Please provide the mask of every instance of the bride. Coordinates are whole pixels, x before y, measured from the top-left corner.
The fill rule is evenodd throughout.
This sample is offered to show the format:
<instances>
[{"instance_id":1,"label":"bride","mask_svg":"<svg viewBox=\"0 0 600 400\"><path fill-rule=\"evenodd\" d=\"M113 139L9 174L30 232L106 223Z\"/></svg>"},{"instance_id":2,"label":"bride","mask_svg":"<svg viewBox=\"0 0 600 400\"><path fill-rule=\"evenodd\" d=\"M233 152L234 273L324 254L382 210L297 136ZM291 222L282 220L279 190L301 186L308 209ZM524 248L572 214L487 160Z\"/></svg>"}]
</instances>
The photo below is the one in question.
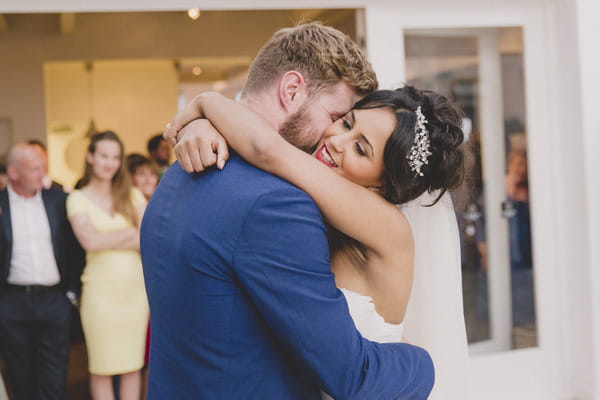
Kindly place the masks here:
<instances>
[{"instance_id":1,"label":"bride","mask_svg":"<svg viewBox=\"0 0 600 400\"><path fill-rule=\"evenodd\" d=\"M463 139L461 112L443 96L406 86L396 90L380 90L360 100L347 115L333 122L326 131L312 156L287 143L270 124L244 106L215 93L205 93L198 96L177 116L165 133L165 137L177 137L179 129L198 117L208 119L236 152L253 165L279 176L304 190L316 201L328 225L331 256L331 268L335 275L336 284L345 295L351 315L358 329L365 338L379 342L407 342L426 348L432 357L436 371L436 383L430 399L466 399L467 347L462 304L459 239L452 202L447 191L460 183L464 175ZM175 149L183 168L191 172L194 168L190 160L201 153L189 137L183 137ZM216 148L219 169L228 156L226 148L221 142ZM189 135L189 129L179 134Z\"/></svg>"}]
</instances>

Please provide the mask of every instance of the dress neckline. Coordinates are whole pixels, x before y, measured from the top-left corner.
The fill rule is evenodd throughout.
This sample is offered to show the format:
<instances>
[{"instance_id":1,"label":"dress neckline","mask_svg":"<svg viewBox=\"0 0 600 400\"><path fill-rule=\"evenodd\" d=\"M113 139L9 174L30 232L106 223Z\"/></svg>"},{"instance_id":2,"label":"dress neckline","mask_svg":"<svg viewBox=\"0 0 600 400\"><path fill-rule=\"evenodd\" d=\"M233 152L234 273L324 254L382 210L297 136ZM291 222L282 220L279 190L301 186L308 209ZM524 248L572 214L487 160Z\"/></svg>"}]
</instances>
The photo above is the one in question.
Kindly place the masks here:
<instances>
[{"instance_id":1,"label":"dress neckline","mask_svg":"<svg viewBox=\"0 0 600 400\"><path fill-rule=\"evenodd\" d=\"M83 190L80 189L78 190L81 194L86 200L88 202L94 206L95 208L99 210L105 215L112 219L116 218L119 214L115 212L116 213L110 213L103 208L90 198Z\"/></svg>"}]
</instances>

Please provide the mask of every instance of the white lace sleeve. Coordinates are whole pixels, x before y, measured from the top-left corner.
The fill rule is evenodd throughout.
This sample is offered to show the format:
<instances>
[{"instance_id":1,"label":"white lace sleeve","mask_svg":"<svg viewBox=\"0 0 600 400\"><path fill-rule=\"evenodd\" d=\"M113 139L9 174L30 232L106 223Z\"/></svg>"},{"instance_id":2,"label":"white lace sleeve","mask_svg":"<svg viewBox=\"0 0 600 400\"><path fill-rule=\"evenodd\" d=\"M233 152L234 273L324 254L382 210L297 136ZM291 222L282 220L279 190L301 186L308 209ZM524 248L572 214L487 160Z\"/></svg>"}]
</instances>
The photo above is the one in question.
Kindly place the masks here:
<instances>
[{"instance_id":1,"label":"white lace sleeve","mask_svg":"<svg viewBox=\"0 0 600 400\"><path fill-rule=\"evenodd\" d=\"M404 322L404 335L409 342L427 349L432 357L435 369L435 384L430 399L467 399L468 351L464 318L462 296L460 243L456 218L450 194L446 193L434 207L422 207L432 203L436 196L426 193L419 198L400 207L406 216L412 228L415 245L415 267L413 287Z\"/></svg>"}]
</instances>

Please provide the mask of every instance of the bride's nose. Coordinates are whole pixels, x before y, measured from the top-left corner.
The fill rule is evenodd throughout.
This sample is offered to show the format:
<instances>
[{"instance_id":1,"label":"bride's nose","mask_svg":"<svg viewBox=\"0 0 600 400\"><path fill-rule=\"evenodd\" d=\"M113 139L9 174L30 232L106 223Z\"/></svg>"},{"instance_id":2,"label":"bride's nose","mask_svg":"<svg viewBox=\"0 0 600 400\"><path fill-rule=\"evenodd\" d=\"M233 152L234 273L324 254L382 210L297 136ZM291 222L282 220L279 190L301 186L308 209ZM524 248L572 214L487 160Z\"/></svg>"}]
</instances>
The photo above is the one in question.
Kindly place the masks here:
<instances>
[{"instance_id":1,"label":"bride's nose","mask_svg":"<svg viewBox=\"0 0 600 400\"><path fill-rule=\"evenodd\" d=\"M330 147L331 147L337 152L342 152L345 140L345 136L348 136L343 134L339 134L334 136L330 137Z\"/></svg>"}]
</instances>

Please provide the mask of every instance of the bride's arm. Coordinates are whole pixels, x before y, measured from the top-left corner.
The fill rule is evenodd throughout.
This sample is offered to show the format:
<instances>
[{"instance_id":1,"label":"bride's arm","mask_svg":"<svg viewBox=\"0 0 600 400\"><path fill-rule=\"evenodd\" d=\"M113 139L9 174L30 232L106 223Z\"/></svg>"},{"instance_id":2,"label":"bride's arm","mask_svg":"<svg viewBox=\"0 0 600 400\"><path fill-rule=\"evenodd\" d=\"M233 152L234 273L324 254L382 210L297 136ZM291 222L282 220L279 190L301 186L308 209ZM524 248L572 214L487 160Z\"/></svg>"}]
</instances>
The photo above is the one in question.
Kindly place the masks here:
<instances>
[{"instance_id":1,"label":"bride's arm","mask_svg":"<svg viewBox=\"0 0 600 400\"><path fill-rule=\"evenodd\" d=\"M225 138L231 147L250 163L262 169L281 177L306 191L315 201L325 217L332 226L362 243L384 260L406 250L407 246L412 246L410 227L401 212L394 206L377 194L338 175L311 155L307 154L285 141L269 123L243 105L215 93L205 93L195 98L192 105L196 118L206 117Z\"/></svg>"}]
</instances>

